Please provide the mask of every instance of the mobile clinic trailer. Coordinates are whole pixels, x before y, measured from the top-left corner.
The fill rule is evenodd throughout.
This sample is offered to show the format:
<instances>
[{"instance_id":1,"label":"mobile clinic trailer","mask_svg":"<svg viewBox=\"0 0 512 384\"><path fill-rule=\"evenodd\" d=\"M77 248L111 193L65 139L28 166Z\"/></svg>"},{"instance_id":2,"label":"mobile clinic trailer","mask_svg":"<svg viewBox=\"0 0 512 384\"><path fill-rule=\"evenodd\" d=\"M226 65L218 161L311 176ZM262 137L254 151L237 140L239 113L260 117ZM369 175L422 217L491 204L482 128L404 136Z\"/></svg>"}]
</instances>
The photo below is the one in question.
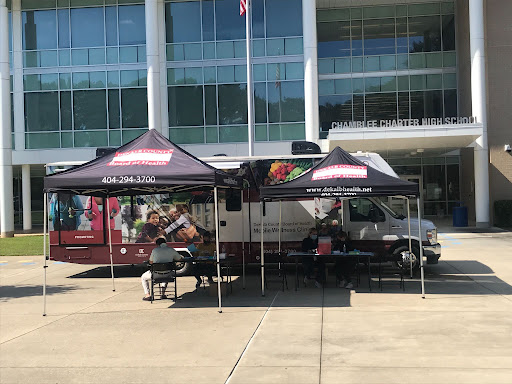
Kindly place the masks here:
<instances>
[{"instance_id":1,"label":"mobile clinic trailer","mask_svg":"<svg viewBox=\"0 0 512 384\"><path fill-rule=\"evenodd\" d=\"M122 243L120 232L115 229L115 217L120 213L110 207L112 199L121 196L150 195L163 193L170 194L186 191L213 191L215 208L215 228L217 256L217 272L220 278L219 255L219 244L218 189L242 189L242 179L228 174L209 165L196 158L168 140L155 130L150 130L139 137L110 153L77 167L44 178L45 206L45 216L48 211L46 205L48 201L47 194L52 193L53 204L57 208L52 212L54 226L59 227L50 238L51 252L56 253L56 258L70 259L77 253L79 258L90 258L93 253L108 253L110 261L113 287L115 291L113 264L126 263L126 255L130 254L142 256L141 261L148 258L154 244ZM98 227L85 231L78 231L79 220L85 210L79 201L72 198L78 195L100 197L106 209L102 209ZM46 314L46 243L45 245L44 311ZM222 311L219 278L218 289L219 311ZM45 234L47 221L46 216L44 220Z\"/></svg>"}]
</instances>

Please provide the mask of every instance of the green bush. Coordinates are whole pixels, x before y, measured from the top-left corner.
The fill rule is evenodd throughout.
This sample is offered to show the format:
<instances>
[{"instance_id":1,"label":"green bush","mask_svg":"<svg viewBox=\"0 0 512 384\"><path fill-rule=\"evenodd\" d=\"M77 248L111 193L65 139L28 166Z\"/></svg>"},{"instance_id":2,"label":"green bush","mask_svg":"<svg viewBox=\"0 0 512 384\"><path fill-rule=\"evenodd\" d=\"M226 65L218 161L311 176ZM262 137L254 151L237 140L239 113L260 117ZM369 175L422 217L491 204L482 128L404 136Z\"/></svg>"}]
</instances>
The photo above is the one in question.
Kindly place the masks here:
<instances>
[{"instance_id":1,"label":"green bush","mask_svg":"<svg viewBox=\"0 0 512 384\"><path fill-rule=\"evenodd\" d=\"M134 227L136 231L137 236L141 231L143 227L146 223L144 220L138 219L137 219L134 224Z\"/></svg>"},{"instance_id":2,"label":"green bush","mask_svg":"<svg viewBox=\"0 0 512 384\"><path fill-rule=\"evenodd\" d=\"M512 228L512 200L500 200L494 202L494 225L500 227Z\"/></svg>"}]
</instances>

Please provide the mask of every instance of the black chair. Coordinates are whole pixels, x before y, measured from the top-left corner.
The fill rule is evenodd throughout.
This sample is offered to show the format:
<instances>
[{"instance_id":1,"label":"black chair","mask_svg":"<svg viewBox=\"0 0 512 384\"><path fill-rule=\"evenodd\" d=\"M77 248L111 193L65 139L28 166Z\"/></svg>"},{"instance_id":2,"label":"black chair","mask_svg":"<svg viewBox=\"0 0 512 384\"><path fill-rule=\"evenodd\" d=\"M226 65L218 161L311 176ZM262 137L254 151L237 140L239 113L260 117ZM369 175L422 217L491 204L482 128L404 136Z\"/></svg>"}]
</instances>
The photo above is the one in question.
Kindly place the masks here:
<instances>
[{"instance_id":1,"label":"black chair","mask_svg":"<svg viewBox=\"0 0 512 384\"><path fill-rule=\"evenodd\" d=\"M284 293L285 285L288 290L287 275L285 266L285 262L286 255L283 251L275 257L275 263L270 263L272 264L265 265L265 286L267 289L269 281L275 282L279 282L282 286L282 290ZM267 276L274 276L277 278L269 280Z\"/></svg>"},{"instance_id":2,"label":"black chair","mask_svg":"<svg viewBox=\"0 0 512 384\"><path fill-rule=\"evenodd\" d=\"M382 257L379 260L379 287L382 292L384 282L383 278L390 277L394 279L399 276L399 286L405 293L405 287L404 276L405 272L404 269L398 266L393 258L388 256L384 261ZM388 283L388 281L385 282Z\"/></svg>"},{"instance_id":3,"label":"black chair","mask_svg":"<svg viewBox=\"0 0 512 384\"><path fill-rule=\"evenodd\" d=\"M174 295L173 300L177 300L177 294L176 271L176 265L173 261L168 263L152 263L150 268L151 272L151 303L154 299L154 287L156 284L159 289L160 296L162 296L164 292L164 288L159 284L164 283L170 283L174 282Z\"/></svg>"}]
</instances>

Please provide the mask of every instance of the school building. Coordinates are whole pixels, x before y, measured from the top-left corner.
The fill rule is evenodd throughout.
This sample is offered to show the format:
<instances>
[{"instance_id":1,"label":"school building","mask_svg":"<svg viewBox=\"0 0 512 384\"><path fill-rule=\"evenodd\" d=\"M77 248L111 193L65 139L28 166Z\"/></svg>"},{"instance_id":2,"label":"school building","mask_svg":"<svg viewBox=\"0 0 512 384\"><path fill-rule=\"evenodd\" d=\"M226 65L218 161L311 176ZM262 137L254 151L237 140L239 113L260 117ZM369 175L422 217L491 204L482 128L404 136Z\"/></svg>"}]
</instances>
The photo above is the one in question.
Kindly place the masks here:
<instances>
[{"instance_id":1,"label":"school building","mask_svg":"<svg viewBox=\"0 0 512 384\"><path fill-rule=\"evenodd\" d=\"M447 217L459 203L468 207L470 224L484 227L494 224L494 201L512 199L512 107L512 0L252 0L252 58L254 103L254 154L269 156L291 153L291 142L301 139L317 143L325 153L337 145L349 151L375 151L387 160L400 177L420 183L424 215L428 217ZM97 148L121 146L148 129L156 129L198 157L222 153L232 156L248 154L246 43L245 17L239 15L239 0L0 0L0 174L0 235L12 236L15 226L27 230L42 223L42 184L45 164L58 161L92 160Z\"/></svg>"}]
</instances>

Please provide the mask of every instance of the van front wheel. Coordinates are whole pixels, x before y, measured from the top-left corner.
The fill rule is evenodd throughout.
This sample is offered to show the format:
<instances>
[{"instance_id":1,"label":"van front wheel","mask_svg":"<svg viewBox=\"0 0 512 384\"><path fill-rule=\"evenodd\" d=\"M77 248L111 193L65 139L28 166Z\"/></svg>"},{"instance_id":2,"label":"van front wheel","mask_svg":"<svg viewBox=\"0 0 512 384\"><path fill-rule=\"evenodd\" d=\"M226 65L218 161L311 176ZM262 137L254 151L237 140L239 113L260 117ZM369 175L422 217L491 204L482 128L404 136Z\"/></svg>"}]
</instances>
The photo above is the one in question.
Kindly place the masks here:
<instances>
[{"instance_id":1,"label":"van front wheel","mask_svg":"<svg viewBox=\"0 0 512 384\"><path fill-rule=\"evenodd\" d=\"M412 249L412 253L409 252L409 248L406 244L397 248L393 252L393 261L396 266L405 270L408 271L410 270L411 262L412 260L413 273L416 273L419 269L420 265L419 254L420 256L419 248L413 244Z\"/></svg>"}]
</instances>

